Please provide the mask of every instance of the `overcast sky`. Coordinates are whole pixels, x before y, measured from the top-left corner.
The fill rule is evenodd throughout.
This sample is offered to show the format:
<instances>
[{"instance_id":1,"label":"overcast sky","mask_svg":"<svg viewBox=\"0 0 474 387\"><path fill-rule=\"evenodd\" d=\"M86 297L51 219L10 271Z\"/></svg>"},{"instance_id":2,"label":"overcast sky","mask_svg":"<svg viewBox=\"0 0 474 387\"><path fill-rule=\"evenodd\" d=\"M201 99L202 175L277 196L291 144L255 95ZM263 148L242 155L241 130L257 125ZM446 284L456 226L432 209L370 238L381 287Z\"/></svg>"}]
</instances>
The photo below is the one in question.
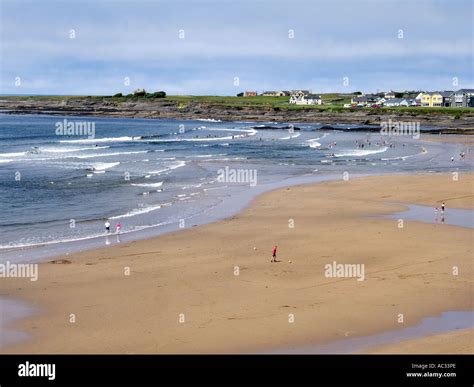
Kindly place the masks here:
<instances>
[{"instance_id":1,"label":"overcast sky","mask_svg":"<svg viewBox=\"0 0 474 387\"><path fill-rule=\"evenodd\" d=\"M472 0L386 0L299 0L172 0L162 1L140 0L44 0L40 1L0 0L1 94L75 94L88 95L126 93L142 87L150 91L164 90L169 94L233 95L244 90L310 89L314 92L374 91L394 89L451 90L473 86L473 4ZM125 84L127 76L131 85Z\"/></svg>"}]
</instances>

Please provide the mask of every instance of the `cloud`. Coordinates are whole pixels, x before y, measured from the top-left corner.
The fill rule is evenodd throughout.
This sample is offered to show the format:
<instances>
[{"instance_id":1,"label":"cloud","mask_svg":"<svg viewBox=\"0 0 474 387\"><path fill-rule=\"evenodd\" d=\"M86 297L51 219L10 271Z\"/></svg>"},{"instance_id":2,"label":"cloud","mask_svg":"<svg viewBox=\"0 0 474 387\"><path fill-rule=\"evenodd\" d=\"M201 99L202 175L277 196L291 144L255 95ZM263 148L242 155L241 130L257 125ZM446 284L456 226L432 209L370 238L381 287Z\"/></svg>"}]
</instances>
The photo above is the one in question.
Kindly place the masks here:
<instances>
[{"instance_id":1,"label":"cloud","mask_svg":"<svg viewBox=\"0 0 474 387\"><path fill-rule=\"evenodd\" d=\"M108 94L124 89L123 79L126 75L134 80L133 86L166 89L170 92L235 94L234 77L240 77L242 88L274 88L282 86L314 84L315 89L341 90L341 77L348 75L359 89L392 87L395 81L400 85L413 82L410 89L432 84L433 89L445 88L453 76L463 79L467 88L472 82L471 1L458 0L448 3L434 0L415 2L405 0L378 2L372 0L350 1L249 1L243 0L221 1L90 1L86 0L63 2L45 0L40 3L28 1L2 3L0 50L2 58L0 84L2 93L17 93L13 78L20 75L23 79L21 91L25 93L63 93ZM70 30L75 32L75 39L70 39ZM184 33L184 39L180 39L180 31ZM398 39L401 31L404 39Z\"/></svg>"}]
</instances>

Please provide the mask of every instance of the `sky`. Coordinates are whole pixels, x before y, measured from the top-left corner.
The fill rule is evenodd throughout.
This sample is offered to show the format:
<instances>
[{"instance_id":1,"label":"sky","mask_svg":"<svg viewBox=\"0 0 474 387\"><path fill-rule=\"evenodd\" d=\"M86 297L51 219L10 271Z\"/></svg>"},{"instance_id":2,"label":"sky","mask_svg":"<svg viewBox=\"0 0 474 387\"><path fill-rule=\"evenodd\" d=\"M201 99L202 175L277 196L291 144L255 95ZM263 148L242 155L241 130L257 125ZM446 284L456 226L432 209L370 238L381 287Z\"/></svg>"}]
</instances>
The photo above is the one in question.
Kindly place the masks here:
<instances>
[{"instance_id":1,"label":"sky","mask_svg":"<svg viewBox=\"0 0 474 387\"><path fill-rule=\"evenodd\" d=\"M467 0L164 0L28 0L0 0L0 94L108 95L143 88L150 92L164 90L170 95L233 95L245 91L308 89L315 93L391 90L455 90L461 88L474 88L473 71L473 0Z\"/></svg>"}]
</instances>

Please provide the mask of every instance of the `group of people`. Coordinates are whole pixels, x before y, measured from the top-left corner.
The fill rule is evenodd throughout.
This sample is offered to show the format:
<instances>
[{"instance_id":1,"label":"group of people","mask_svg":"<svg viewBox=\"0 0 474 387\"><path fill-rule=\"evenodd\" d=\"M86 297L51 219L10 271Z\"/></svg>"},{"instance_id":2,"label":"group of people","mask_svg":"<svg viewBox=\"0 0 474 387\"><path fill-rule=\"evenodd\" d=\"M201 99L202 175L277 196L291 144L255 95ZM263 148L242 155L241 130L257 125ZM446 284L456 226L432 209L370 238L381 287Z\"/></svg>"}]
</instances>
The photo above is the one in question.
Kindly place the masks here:
<instances>
[{"instance_id":1,"label":"group of people","mask_svg":"<svg viewBox=\"0 0 474 387\"><path fill-rule=\"evenodd\" d=\"M111 231L111 225L109 221L107 220L104 225L107 233L110 233ZM121 228L122 227L120 222L115 225L115 232L118 233L120 232Z\"/></svg>"},{"instance_id":2,"label":"group of people","mask_svg":"<svg viewBox=\"0 0 474 387\"><path fill-rule=\"evenodd\" d=\"M459 160L463 160L465 157L465 152L461 152L459 155ZM453 155L451 158L451 162L454 162L455 161L455 157Z\"/></svg>"}]
</instances>

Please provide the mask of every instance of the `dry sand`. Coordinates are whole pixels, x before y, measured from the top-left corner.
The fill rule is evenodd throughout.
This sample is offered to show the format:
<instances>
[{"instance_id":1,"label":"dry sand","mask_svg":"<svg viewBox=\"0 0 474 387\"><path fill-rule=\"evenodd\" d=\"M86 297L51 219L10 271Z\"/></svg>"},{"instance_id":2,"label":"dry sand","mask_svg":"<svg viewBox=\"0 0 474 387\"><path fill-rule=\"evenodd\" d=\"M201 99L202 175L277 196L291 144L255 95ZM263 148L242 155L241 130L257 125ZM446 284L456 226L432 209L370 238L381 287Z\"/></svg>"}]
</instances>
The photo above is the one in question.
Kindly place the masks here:
<instances>
[{"instance_id":1,"label":"dry sand","mask_svg":"<svg viewBox=\"0 0 474 387\"><path fill-rule=\"evenodd\" d=\"M460 175L459 181L453 181L450 174L373 177L286 188L261 195L241 214L221 222L180 231L152 239L117 245L64 257L70 264L40 264L38 282L21 279L2 279L1 296L26 301L42 309L40 314L15 323L14 327L32 335L32 339L4 349L6 353L250 353L333 341L346 337L364 336L415 325L424 317L454 310L472 310L473 259L473 229L440 224L429 224L406 221L403 228L399 229L397 221L371 217L404 209L397 201L435 206L445 200L448 208L473 208L473 175ZM324 266L334 261L340 263L365 264L365 282L353 278L326 278ZM404 345L404 351L438 351L455 352L463 350L446 342L438 347L427 338L423 347ZM278 263L270 263L271 248L278 244ZM453 266L459 267L459 275L452 275ZM72 313L76 322L70 323ZM403 323L398 322L403 313Z\"/></svg>"}]
</instances>

